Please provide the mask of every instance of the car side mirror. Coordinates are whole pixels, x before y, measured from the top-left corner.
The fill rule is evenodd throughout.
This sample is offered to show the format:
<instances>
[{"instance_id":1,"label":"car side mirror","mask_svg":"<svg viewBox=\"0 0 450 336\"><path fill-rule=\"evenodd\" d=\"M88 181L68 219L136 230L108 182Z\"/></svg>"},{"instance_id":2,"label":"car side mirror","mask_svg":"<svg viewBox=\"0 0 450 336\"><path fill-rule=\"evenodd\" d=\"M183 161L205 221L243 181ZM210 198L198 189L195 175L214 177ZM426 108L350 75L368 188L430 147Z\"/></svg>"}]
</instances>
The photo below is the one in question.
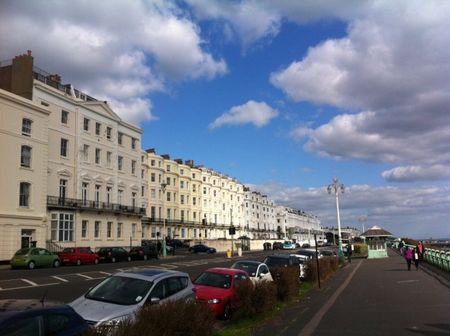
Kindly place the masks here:
<instances>
[{"instance_id":1,"label":"car side mirror","mask_svg":"<svg viewBox=\"0 0 450 336\"><path fill-rule=\"evenodd\" d=\"M161 300L159 299L161 298L153 297L149 300L151 301L148 303L152 305L159 304Z\"/></svg>"}]
</instances>

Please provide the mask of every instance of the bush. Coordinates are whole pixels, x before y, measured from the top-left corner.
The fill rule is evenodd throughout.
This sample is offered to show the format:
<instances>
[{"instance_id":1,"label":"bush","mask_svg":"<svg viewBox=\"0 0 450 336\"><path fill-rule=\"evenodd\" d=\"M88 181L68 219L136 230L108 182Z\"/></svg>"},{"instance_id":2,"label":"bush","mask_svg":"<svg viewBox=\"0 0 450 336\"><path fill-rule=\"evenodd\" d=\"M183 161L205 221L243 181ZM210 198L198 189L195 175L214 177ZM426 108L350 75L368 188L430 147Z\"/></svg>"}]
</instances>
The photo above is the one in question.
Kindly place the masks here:
<instances>
[{"instance_id":1,"label":"bush","mask_svg":"<svg viewBox=\"0 0 450 336\"><path fill-rule=\"evenodd\" d=\"M323 257L319 259L319 263L320 277L322 281L327 279L338 270L339 266L339 262L337 257ZM316 282L317 280L317 260L311 260L306 263L307 268L306 269L306 274L305 278L307 281Z\"/></svg>"},{"instance_id":2,"label":"bush","mask_svg":"<svg viewBox=\"0 0 450 336\"><path fill-rule=\"evenodd\" d=\"M194 301L184 302L186 301L173 301L155 305L145 305L138 311L135 321L127 320L114 327L93 329L84 336L139 336L144 335L149 336L158 335L162 336L177 335L184 335L207 336L212 335L214 330L215 318L207 305Z\"/></svg>"},{"instance_id":3,"label":"bush","mask_svg":"<svg viewBox=\"0 0 450 336\"><path fill-rule=\"evenodd\" d=\"M236 301L233 308L236 310L233 315L233 319L246 318L251 318L269 311L275 306L277 299L277 289L274 282L266 281L260 281L255 284L248 282L239 285L236 289Z\"/></svg>"},{"instance_id":4,"label":"bush","mask_svg":"<svg viewBox=\"0 0 450 336\"><path fill-rule=\"evenodd\" d=\"M300 284L299 279L300 272L299 267L279 267L271 269L272 276L274 280L276 286L277 292L277 297L279 301L285 302L290 300L297 296L299 289Z\"/></svg>"}]
</instances>

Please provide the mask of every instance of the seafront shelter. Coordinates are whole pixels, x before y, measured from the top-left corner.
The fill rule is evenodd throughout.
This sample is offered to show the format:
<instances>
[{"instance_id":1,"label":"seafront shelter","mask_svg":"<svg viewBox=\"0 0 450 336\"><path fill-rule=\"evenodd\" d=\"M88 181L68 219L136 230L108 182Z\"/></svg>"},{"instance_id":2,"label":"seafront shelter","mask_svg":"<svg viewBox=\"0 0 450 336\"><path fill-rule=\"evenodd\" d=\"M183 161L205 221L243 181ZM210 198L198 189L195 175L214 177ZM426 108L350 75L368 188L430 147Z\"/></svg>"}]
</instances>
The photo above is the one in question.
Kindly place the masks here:
<instances>
[{"instance_id":1,"label":"seafront shelter","mask_svg":"<svg viewBox=\"0 0 450 336\"><path fill-rule=\"evenodd\" d=\"M368 246L368 259L384 258L388 258L387 247L387 241L389 237L393 237L391 233L377 226L373 226L373 227L364 232L361 236L365 237L366 242Z\"/></svg>"}]
</instances>

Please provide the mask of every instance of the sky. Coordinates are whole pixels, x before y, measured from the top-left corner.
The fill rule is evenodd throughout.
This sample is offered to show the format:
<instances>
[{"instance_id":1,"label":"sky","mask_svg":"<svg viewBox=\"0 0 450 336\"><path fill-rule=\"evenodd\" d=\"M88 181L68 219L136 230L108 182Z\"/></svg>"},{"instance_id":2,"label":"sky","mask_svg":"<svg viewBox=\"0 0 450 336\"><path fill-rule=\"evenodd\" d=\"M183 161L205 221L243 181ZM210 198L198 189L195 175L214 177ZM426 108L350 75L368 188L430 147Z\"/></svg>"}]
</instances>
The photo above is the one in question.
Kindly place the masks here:
<instances>
[{"instance_id":1,"label":"sky","mask_svg":"<svg viewBox=\"0 0 450 336\"><path fill-rule=\"evenodd\" d=\"M341 225L362 229L377 225L397 236L416 238L445 238L450 236L450 2L438 0L365 1L361 0L241 0L133 0L64 1L48 0L1 0L0 5L0 60L8 60L31 49L37 66L50 73L57 73L68 83L96 98L107 101L118 116L143 128L142 149L155 148L157 153L194 162L235 178L252 189L267 195L278 204L301 209L319 216L323 226L336 226L335 197L326 191L335 176L346 188L339 196Z\"/></svg>"}]
</instances>

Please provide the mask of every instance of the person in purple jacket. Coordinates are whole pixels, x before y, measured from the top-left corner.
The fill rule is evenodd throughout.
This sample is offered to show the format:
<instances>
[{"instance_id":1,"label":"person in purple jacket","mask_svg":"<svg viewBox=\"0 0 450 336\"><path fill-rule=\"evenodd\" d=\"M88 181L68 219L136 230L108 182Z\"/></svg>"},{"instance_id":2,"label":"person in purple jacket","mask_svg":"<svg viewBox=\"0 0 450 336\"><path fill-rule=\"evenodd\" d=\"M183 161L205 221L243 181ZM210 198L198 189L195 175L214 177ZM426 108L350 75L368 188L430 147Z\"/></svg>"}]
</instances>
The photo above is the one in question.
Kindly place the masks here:
<instances>
[{"instance_id":1,"label":"person in purple jacket","mask_svg":"<svg viewBox=\"0 0 450 336\"><path fill-rule=\"evenodd\" d=\"M404 253L404 257L407 263L408 270L409 272L411 268L411 264L413 259L413 251L410 247L406 246Z\"/></svg>"}]
</instances>

